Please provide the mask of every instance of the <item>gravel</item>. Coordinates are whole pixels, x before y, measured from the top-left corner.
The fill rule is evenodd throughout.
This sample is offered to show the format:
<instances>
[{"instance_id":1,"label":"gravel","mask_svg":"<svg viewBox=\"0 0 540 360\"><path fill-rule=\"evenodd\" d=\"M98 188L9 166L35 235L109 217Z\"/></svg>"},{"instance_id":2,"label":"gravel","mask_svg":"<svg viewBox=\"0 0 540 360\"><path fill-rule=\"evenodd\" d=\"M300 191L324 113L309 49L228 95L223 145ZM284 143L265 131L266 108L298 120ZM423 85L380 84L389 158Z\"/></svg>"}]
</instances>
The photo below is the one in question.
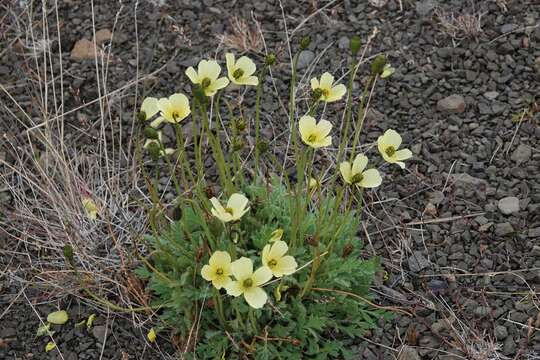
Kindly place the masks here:
<instances>
[{"instance_id":1,"label":"gravel","mask_svg":"<svg viewBox=\"0 0 540 360\"><path fill-rule=\"evenodd\" d=\"M498 207L502 214L509 215L517 212L520 210L519 202L519 199L516 197L507 197L500 199L498 203Z\"/></svg>"}]
</instances>

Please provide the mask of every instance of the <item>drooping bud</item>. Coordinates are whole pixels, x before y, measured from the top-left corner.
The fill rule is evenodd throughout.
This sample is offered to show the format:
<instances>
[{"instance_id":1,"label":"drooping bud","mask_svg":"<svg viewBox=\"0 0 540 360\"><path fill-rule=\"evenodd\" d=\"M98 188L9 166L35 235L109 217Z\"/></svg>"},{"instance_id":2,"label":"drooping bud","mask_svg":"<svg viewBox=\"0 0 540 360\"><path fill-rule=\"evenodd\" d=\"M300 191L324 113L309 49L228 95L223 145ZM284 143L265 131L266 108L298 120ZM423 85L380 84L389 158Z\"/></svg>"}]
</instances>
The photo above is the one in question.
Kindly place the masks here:
<instances>
[{"instance_id":1,"label":"drooping bud","mask_svg":"<svg viewBox=\"0 0 540 360\"><path fill-rule=\"evenodd\" d=\"M258 146L260 153L262 154L267 152L269 148L269 144L268 142L264 140L260 140Z\"/></svg>"},{"instance_id":2,"label":"drooping bud","mask_svg":"<svg viewBox=\"0 0 540 360\"><path fill-rule=\"evenodd\" d=\"M265 63L266 65L271 66L275 64L276 62L276 55L274 53L270 53L266 56L265 61Z\"/></svg>"},{"instance_id":3,"label":"drooping bud","mask_svg":"<svg viewBox=\"0 0 540 360\"><path fill-rule=\"evenodd\" d=\"M144 134L146 138L154 140L158 140L159 138L159 133L155 129L150 126L148 126L144 128Z\"/></svg>"},{"instance_id":4,"label":"drooping bud","mask_svg":"<svg viewBox=\"0 0 540 360\"><path fill-rule=\"evenodd\" d=\"M300 50L304 50L308 48L311 42L311 40L309 36L306 36L302 38L300 42Z\"/></svg>"},{"instance_id":5,"label":"drooping bud","mask_svg":"<svg viewBox=\"0 0 540 360\"><path fill-rule=\"evenodd\" d=\"M359 36L357 34L350 39L349 45L351 53L351 54L354 58L358 53L361 47L361 40Z\"/></svg>"},{"instance_id":6,"label":"drooping bud","mask_svg":"<svg viewBox=\"0 0 540 360\"><path fill-rule=\"evenodd\" d=\"M161 147L157 142L153 142L149 144L148 143L147 149L150 155L153 160L157 160L160 157L161 153Z\"/></svg>"},{"instance_id":7,"label":"drooping bud","mask_svg":"<svg viewBox=\"0 0 540 360\"><path fill-rule=\"evenodd\" d=\"M139 113L138 111L137 117L140 122L142 122L146 121L146 113L144 111L140 111Z\"/></svg>"},{"instance_id":8,"label":"drooping bud","mask_svg":"<svg viewBox=\"0 0 540 360\"><path fill-rule=\"evenodd\" d=\"M371 65L371 73L373 76L382 74L383 71L386 64L386 58L383 54L379 54L373 61Z\"/></svg>"}]
</instances>

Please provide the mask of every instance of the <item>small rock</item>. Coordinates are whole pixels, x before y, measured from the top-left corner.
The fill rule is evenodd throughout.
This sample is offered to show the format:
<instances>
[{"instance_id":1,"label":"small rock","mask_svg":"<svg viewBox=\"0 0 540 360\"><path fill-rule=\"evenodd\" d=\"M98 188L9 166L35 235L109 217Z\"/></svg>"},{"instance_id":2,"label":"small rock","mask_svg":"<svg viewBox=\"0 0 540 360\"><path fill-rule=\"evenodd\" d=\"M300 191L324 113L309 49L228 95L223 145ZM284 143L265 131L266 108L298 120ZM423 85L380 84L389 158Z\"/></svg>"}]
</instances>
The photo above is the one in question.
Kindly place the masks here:
<instances>
[{"instance_id":1,"label":"small rock","mask_svg":"<svg viewBox=\"0 0 540 360\"><path fill-rule=\"evenodd\" d=\"M75 60L81 60L94 59L96 54L96 50L92 41L86 39L82 39L77 41L74 46L71 52L71 58Z\"/></svg>"},{"instance_id":2,"label":"small rock","mask_svg":"<svg viewBox=\"0 0 540 360\"><path fill-rule=\"evenodd\" d=\"M533 238L540 237L540 227L535 227L537 228L530 228L528 231L528 237Z\"/></svg>"},{"instance_id":3,"label":"small rock","mask_svg":"<svg viewBox=\"0 0 540 360\"><path fill-rule=\"evenodd\" d=\"M105 342L106 336L108 333L107 327L102 325L97 325L99 326L94 326L92 329L92 333L98 342L103 343Z\"/></svg>"},{"instance_id":4,"label":"small rock","mask_svg":"<svg viewBox=\"0 0 540 360\"><path fill-rule=\"evenodd\" d=\"M308 67L314 59L315 55L312 51L308 50L304 50L300 52L298 59L297 65L297 69L302 69Z\"/></svg>"},{"instance_id":5,"label":"small rock","mask_svg":"<svg viewBox=\"0 0 540 360\"><path fill-rule=\"evenodd\" d=\"M489 100L493 100L497 98L499 96L499 92L495 91L490 91L483 94L485 98Z\"/></svg>"},{"instance_id":6,"label":"small rock","mask_svg":"<svg viewBox=\"0 0 540 360\"><path fill-rule=\"evenodd\" d=\"M416 4L416 11L418 15L422 16L426 16L436 7L437 3L433 0L425 0L421 1L417 1Z\"/></svg>"},{"instance_id":7,"label":"small rock","mask_svg":"<svg viewBox=\"0 0 540 360\"><path fill-rule=\"evenodd\" d=\"M97 45L100 45L111 40L112 38L112 34L110 30L108 29L101 29L97 31L95 35L95 40Z\"/></svg>"},{"instance_id":8,"label":"small rock","mask_svg":"<svg viewBox=\"0 0 540 360\"><path fill-rule=\"evenodd\" d=\"M339 39L338 43L338 47L341 49L348 49L349 47L349 42L350 42L348 37L344 36L343 36Z\"/></svg>"},{"instance_id":9,"label":"small rock","mask_svg":"<svg viewBox=\"0 0 540 360\"><path fill-rule=\"evenodd\" d=\"M520 144L514 151L511 156L511 160L512 160L518 164L521 164L527 161L531 158L532 152L531 148L528 146L524 144Z\"/></svg>"},{"instance_id":10,"label":"small rock","mask_svg":"<svg viewBox=\"0 0 540 360\"><path fill-rule=\"evenodd\" d=\"M494 328L494 334L495 338L499 341L504 340L508 335L507 327L499 325Z\"/></svg>"},{"instance_id":11,"label":"small rock","mask_svg":"<svg viewBox=\"0 0 540 360\"><path fill-rule=\"evenodd\" d=\"M437 109L440 111L454 113L464 113L466 105L463 96L454 94L442 99L437 102Z\"/></svg>"},{"instance_id":12,"label":"small rock","mask_svg":"<svg viewBox=\"0 0 540 360\"><path fill-rule=\"evenodd\" d=\"M504 34L510 32L514 30L516 26L513 24L505 24L501 26L500 31L500 32Z\"/></svg>"},{"instance_id":13,"label":"small rock","mask_svg":"<svg viewBox=\"0 0 540 360\"><path fill-rule=\"evenodd\" d=\"M514 231L514 229L512 225L508 222L503 222L505 223L500 223L495 225L495 234L498 236L506 236L512 234Z\"/></svg>"},{"instance_id":14,"label":"small rock","mask_svg":"<svg viewBox=\"0 0 540 360\"><path fill-rule=\"evenodd\" d=\"M408 262L409 268L412 272L418 272L425 268L429 267L430 266L430 262L425 258L421 251L414 251L412 255L408 258Z\"/></svg>"},{"instance_id":15,"label":"small rock","mask_svg":"<svg viewBox=\"0 0 540 360\"><path fill-rule=\"evenodd\" d=\"M509 215L516 212L519 212L520 209L519 204L519 199L515 197L506 197L501 199L500 199L498 203L498 207L501 212L506 215Z\"/></svg>"},{"instance_id":16,"label":"small rock","mask_svg":"<svg viewBox=\"0 0 540 360\"><path fill-rule=\"evenodd\" d=\"M398 360L421 360L421 358L415 348L405 345L401 348L401 350L398 356Z\"/></svg>"},{"instance_id":17,"label":"small rock","mask_svg":"<svg viewBox=\"0 0 540 360\"><path fill-rule=\"evenodd\" d=\"M469 185L477 187L480 186L487 186L487 182L485 180L478 178L476 178L466 173L458 173L450 175L450 179L456 186L460 186Z\"/></svg>"}]
</instances>

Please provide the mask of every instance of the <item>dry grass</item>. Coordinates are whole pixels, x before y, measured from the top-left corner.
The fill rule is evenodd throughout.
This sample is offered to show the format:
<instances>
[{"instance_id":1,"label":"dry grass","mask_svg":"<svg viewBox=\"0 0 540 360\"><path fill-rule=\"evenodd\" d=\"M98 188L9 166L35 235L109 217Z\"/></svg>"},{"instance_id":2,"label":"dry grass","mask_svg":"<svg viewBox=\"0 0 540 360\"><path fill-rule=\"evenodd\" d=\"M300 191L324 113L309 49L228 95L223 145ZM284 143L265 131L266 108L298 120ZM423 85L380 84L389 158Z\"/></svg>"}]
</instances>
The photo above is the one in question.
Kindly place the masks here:
<instances>
[{"instance_id":1,"label":"dry grass","mask_svg":"<svg viewBox=\"0 0 540 360\"><path fill-rule=\"evenodd\" d=\"M226 47L238 50L242 52L250 52L259 53L263 48L263 42L257 28L248 25L247 21L241 18L235 16L229 19L230 27L230 32L222 35L218 35L217 37Z\"/></svg>"},{"instance_id":2,"label":"dry grass","mask_svg":"<svg viewBox=\"0 0 540 360\"><path fill-rule=\"evenodd\" d=\"M476 39L483 33L481 20L484 13L478 12L471 13L455 14L452 12L448 12L439 8L434 12L441 29L441 31L456 40L469 39Z\"/></svg>"}]
</instances>

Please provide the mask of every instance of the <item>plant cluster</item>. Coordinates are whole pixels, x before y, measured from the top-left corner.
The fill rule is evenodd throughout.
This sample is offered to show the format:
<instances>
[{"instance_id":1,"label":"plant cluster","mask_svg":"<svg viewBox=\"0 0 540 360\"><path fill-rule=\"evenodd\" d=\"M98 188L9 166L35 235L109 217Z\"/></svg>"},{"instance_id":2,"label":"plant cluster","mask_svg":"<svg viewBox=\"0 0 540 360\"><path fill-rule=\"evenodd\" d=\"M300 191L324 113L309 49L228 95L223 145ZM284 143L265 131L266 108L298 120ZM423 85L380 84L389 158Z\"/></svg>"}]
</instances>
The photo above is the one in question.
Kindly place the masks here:
<instances>
[{"instance_id":1,"label":"plant cluster","mask_svg":"<svg viewBox=\"0 0 540 360\"><path fill-rule=\"evenodd\" d=\"M353 356L346 346L376 324L378 318L390 315L370 302L369 288L376 271L380 270L378 260L363 258L361 240L358 235L364 192L381 184L382 176L377 168L368 166L368 156L357 152L366 109L366 99L378 80L389 77L393 71L382 55L376 57L371 66L371 72L359 101L356 119L353 115L352 85L359 67L359 38L351 39L351 60L348 85L338 84L329 72L311 80L311 96L305 105L296 102L296 66L299 54L294 55L289 98L289 125L291 146L294 152L295 179L289 176L285 164L268 150L268 144L261 138L260 101L268 69L276 62L275 55L269 54L259 72L254 61L244 55L237 60L233 54L226 54L227 77L221 75L221 67L216 60L200 60L197 69L190 67L185 72L192 84L192 97L177 93L167 98L146 97L142 103L139 118L144 124L145 148L156 164L166 165L176 189L176 220L169 218L157 192L160 166L156 165L156 176L148 181L152 201L149 216L152 233L146 237L150 250L137 274L147 280L153 295L153 306L160 314L162 325L158 330L172 329L185 356L198 359L254 358L258 359L345 358ZM325 171L314 164L315 153L327 151L333 144L333 123L323 118L328 104L340 101L346 99L337 150L338 170L330 169L332 176L324 178ZM400 149L402 139L395 130L389 129L378 138L377 147L385 162L403 167L412 154L409 149ZM223 94L231 84L235 87L256 86L254 111L231 104ZM248 131L246 118L254 118L255 143L252 157L242 158L243 136ZM209 153L218 171L219 192L214 192L206 176L205 155ZM165 147L160 126L174 126L176 135L176 148ZM193 135L191 144L186 143L181 125L191 115ZM261 165L272 166L280 176L271 178L261 175ZM302 39L300 50L309 46L309 39ZM226 137L229 147L223 146Z\"/></svg>"}]
</instances>

